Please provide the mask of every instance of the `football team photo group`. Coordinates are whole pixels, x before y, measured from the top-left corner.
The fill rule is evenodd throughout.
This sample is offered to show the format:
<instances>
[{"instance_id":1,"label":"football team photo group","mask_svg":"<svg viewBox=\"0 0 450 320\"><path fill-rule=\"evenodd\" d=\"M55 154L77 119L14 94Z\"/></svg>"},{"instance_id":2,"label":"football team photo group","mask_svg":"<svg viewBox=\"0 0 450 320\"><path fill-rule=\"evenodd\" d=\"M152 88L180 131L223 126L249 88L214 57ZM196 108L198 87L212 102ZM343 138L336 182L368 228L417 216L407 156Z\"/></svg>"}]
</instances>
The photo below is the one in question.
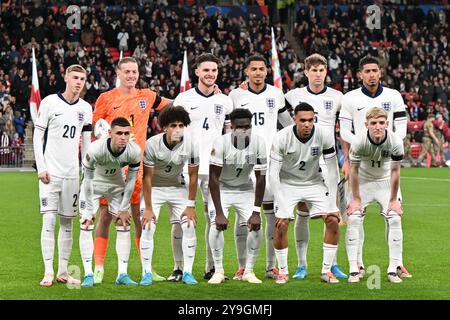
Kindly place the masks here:
<instances>
[{"instance_id":1,"label":"football team photo group","mask_svg":"<svg viewBox=\"0 0 450 320\"><path fill-rule=\"evenodd\" d=\"M13 146L7 123L1 123L1 159L18 168L0 173L3 215L17 215L18 220L0 220L6 232L1 237L5 264L4 299L444 299L445 264L450 261L443 243L450 204L447 203L450 178L445 159L448 152L448 50L442 61L435 57L441 49L442 38L434 37L435 48L425 52L436 58L430 63L428 56L421 75L409 81L435 81L432 110L415 104L413 83L410 92L391 75L394 56L383 56L383 44L377 50L371 41L364 54L343 54L351 38L315 43L335 29L353 27L339 18L351 15L355 1L343 1L329 6L329 24L338 23L325 30L320 1L249 1L253 6L276 11L276 17L288 26L291 13L298 9L294 34L307 35L309 23L318 21L317 37L300 60L302 82L285 70L289 41L279 23L276 41L250 12L249 18L225 18L201 2L188 11L193 19L174 19L190 1L175 1L171 18L163 4L144 1L151 28L144 26L144 34L138 32L139 20L133 20L136 10L117 9L107 1L98 8L83 8L81 40L74 40L75 34L62 48L65 62L59 65L60 82L58 91L46 83L52 84L51 57L40 53L39 72L35 74L37 31L24 53L33 62L29 101L31 114L25 137L16 127L18 140L29 141L35 172L19 172L27 158L27 145ZM74 41L87 41L84 12L101 15L102 9L116 32L120 56L111 60L113 69L71 50ZM387 22L400 24L399 12L411 10L403 1L367 1L379 9L382 8L382 36ZM199 18L205 30L188 30L181 53L170 52L174 35L166 31L179 26L182 30ZM395 60L421 54L419 35ZM448 6L437 0L436 8L417 5L418 10L435 11L439 22L441 9L447 27ZM241 40L219 31L227 30L224 24L241 22ZM14 5L2 5L2 22L13 25ZM244 39L258 29L267 40L259 47ZM232 39L214 50L205 45L217 28L217 41ZM110 36L94 31L92 53ZM436 75L437 66L431 64L440 60L444 76ZM145 30L156 39L147 48ZM171 61L184 54L175 70ZM105 79L115 84L99 89ZM51 47L46 37L38 46ZM11 81L11 93L21 82ZM168 49L170 56L166 61L161 53ZM415 94L424 101L427 93ZM172 86L172 78L182 78Z\"/></svg>"}]
</instances>

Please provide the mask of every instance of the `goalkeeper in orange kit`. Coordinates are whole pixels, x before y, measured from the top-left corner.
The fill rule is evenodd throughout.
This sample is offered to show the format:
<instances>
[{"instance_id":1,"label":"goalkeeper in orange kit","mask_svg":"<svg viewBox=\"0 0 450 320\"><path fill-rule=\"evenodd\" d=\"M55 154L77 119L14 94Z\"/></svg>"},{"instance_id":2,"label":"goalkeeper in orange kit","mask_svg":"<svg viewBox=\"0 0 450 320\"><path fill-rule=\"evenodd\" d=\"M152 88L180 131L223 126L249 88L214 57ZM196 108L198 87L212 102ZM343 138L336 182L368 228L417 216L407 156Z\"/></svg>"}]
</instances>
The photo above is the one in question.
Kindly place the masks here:
<instances>
[{"instance_id":1,"label":"goalkeeper in orange kit","mask_svg":"<svg viewBox=\"0 0 450 320\"><path fill-rule=\"evenodd\" d=\"M93 115L94 124L102 119L109 123L116 117L123 117L129 120L132 128L132 138L140 146L142 155L145 148L147 133L148 122L152 109L159 110L165 107L171 101L157 95L156 93L148 89L137 89L136 84L139 79L138 63L133 57L125 57L119 61L118 65L116 70L120 85L114 89L100 95L95 105L95 109ZM105 198L100 201L100 212L99 219L96 230L96 237L94 243L94 258L95 262L94 283L102 283L104 271L103 266L107 248L109 228L113 216L108 213L108 204ZM131 198L131 211L135 227L135 237L136 245L139 251L140 245L139 243L142 230L140 220L140 198L142 186L143 167L141 162L135 188ZM166 280L153 272L155 282L156 281Z\"/></svg>"}]
</instances>

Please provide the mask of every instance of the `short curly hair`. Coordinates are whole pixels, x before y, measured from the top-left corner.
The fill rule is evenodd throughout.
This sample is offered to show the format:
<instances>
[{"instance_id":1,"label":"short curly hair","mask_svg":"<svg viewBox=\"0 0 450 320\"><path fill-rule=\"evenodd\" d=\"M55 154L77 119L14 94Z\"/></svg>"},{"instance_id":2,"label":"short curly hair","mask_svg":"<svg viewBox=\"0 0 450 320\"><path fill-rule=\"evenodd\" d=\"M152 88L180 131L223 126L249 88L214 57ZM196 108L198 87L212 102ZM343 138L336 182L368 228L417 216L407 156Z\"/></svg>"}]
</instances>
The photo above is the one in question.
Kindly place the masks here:
<instances>
[{"instance_id":1,"label":"short curly hair","mask_svg":"<svg viewBox=\"0 0 450 320\"><path fill-rule=\"evenodd\" d=\"M170 124L176 122L181 122L185 125L183 126L188 126L191 122L191 120L189 116L189 113L181 106L166 106L159 114L158 118L158 122L161 128L167 127Z\"/></svg>"}]
</instances>

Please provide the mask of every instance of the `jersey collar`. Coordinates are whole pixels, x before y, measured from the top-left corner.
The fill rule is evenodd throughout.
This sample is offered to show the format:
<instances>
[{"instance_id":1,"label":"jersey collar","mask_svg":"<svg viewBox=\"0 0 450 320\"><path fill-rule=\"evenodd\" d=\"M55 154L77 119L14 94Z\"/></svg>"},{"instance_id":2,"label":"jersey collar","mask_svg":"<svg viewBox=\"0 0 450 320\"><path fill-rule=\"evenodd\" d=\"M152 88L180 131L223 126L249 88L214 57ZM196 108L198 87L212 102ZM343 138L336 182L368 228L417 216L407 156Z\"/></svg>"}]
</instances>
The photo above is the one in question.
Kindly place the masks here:
<instances>
[{"instance_id":1,"label":"jersey collar","mask_svg":"<svg viewBox=\"0 0 450 320\"><path fill-rule=\"evenodd\" d=\"M213 91L210 95L206 95L201 92L198 88L199 87L195 87L195 91L200 95L206 98L208 98L214 95L215 94Z\"/></svg>"},{"instance_id":2,"label":"jersey collar","mask_svg":"<svg viewBox=\"0 0 450 320\"><path fill-rule=\"evenodd\" d=\"M70 105L74 105L78 103L79 99L79 98L75 101L71 103L67 101L64 97L61 92L58 92L57 95L59 98L63 100L66 104Z\"/></svg>"},{"instance_id":3,"label":"jersey collar","mask_svg":"<svg viewBox=\"0 0 450 320\"><path fill-rule=\"evenodd\" d=\"M374 96L372 96L372 95L364 85L361 88L362 93L371 98L375 98L379 96L383 92L383 88L381 84L381 82L378 86L378 88Z\"/></svg>"},{"instance_id":4,"label":"jersey collar","mask_svg":"<svg viewBox=\"0 0 450 320\"><path fill-rule=\"evenodd\" d=\"M293 131L295 136L301 143L305 144L313 137L315 130L315 126L313 126L313 128L311 132L310 136L305 139L300 138L297 134L296 127L298 126L296 125L293 126Z\"/></svg>"},{"instance_id":5,"label":"jersey collar","mask_svg":"<svg viewBox=\"0 0 450 320\"><path fill-rule=\"evenodd\" d=\"M383 144L387 139L388 133L386 129L385 131L385 136L381 142L379 143L375 143L371 138L369 134L369 131L367 131L367 136L369 140L370 143L376 146L379 146Z\"/></svg>"},{"instance_id":6,"label":"jersey collar","mask_svg":"<svg viewBox=\"0 0 450 320\"><path fill-rule=\"evenodd\" d=\"M310 89L309 84L306 88L309 93L315 95L319 95L325 93L327 90L327 86L324 86L324 89L321 91L317 93L315 93Z\"/></svg>"},{"instance_id":7,"label":"jersey collar","mask_svg":"<svg viewBox=\"0 0 450 320\"><path fill-rule=\"evenodd\" d=\"M111 138L108 138L107 141L107 147L109 151L113 156L117 158L118 157L124 153L126 149L126 147L122 150L117 153L113 152L111 146Z\"/></svg>"},{"instance_id":8,"label":"jersey collar","mask_svg":"<svg viewBox=\"0 0 450 320\"><path fill-rule=\"evenodd\" d=\"M264 92L267 88L267 84L265 82L264 86L261 91L257 92L250 88L252 87L248 86L248 91L254 94L258 95Z\"/></svg>"}]
</instances>

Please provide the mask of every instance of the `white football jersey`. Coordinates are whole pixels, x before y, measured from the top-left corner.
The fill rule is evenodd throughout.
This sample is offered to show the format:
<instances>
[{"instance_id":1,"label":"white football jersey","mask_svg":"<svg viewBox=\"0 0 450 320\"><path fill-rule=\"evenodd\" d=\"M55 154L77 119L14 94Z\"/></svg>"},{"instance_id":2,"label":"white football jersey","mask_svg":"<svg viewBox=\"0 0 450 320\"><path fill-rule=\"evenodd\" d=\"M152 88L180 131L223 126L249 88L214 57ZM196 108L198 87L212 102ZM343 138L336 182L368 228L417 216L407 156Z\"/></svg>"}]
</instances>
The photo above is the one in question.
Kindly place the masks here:
<instances>
[{"instance_id":1,"label":"white football jersey","mask_svg":"<svg viewBox=\"0 0 450 320\"><path fill-rule=\"evenodd\" d=\"M217 137L221 136L226 118L231 112L233 107L231 99L227 96L223 94L212 94L208 96L203 95L198 88L193 88L179 94L174 101L173 106L182 106L189 114L192 123L187 127L187 131L191 134L192 139L200 146L200 161L199 174L207 175L209 172L209 159L213 142Z\"/></svg>"},{"instance_id":2,"label":"white football jersey","mask_svg":"<svg viewBox=\"0 0 450 320\"><path fill-rule=\"evenodd\" d=\"M404 151L403 148L403 141L390 130L386 130L386 134L385 138L381 143L377 144L373 142L366 129L366 132L362 132L351 146L350 151L350 159L352 163L360 163L359 175L362 179L371 181L378 180L386 180L390 179L391 165L391 161L400 162L403 158Z\"/></svg>"},{"instance_id":3,"label":"white football jersey","mask_svg":"<svg viewBox=\"0 0 450 320\"><path fill-rule=\"evenodd\" d=\"M254 189L250 175L254 170L259 171L265 171L267 168L266 146L263 138L253 133L251 136L249 145L243 149L239 149L234 146L232 142L232 134L228 133L216 139L211 153L210 164L222 167L220 179L220 188L224 190L235 191L250 191Z\"/></svg>"},{"instance_id":4,"label":"white football jersey","mask_svg":"<svg viewBox=\"0 0 450 320\"><path fill-rule=\"evenodd\" d=\"M190 166L199 166L199 144L193 140L189 134L185 134L182 141L172 148L168 145L165 132L152 137L147 140L144 153L144 166L150 167L154 167L154 173L152 181L152 186L157 187L179 187L185 184L182 172L186 163Z\"/></svg>"},{"instance_id":5,"label":"white football jersey","mask_svg":"<svg viewBox=\"0 0 450 320\"><path fill-rule=\"evenodd\" d=\"M250 87L246 90L239 88L232 90L229 95L233 102L234 109L239 108L244 108L249 110L253 114L252 123L252 132L261 137L264 138L267 149L265 153L269 154L273 138L277 131L277 127L278 113L285 111L285 101L283 92L280 89L268 84L266 84L263 90L258 93L254 92Z\"/></svg>"},{"instance_id":6,"label":"white football jersey","mask_svg":"<svg viewBox=\"0 0 450 320\"><path fill-rule=\"evenodd\" d=\"M327 133L322 127L314 126L311 136L304 142L297 136L296 125L292 125L279 131L274 138L270 156L270 161L276 161L281 163L280 180L281 184L286 184L294 186L312 186L319 183L323 180L319 164L319 160L322 155L326 158L335 156L334 142L334 138Z\"/></svg>"},{"instance_id":7,"label":"white football jersey","mask_svg":"<svg viewBox=\"0 0 450 320\"><path fill-rule=\"evenodd\" d=\"M39 109L38 116L34 125L36 129L46 131L43 154L46 168L51 175L63 178L77 178L79 175L79 150L80 138L82 131L92 131L92 106L81 98L72 103L67 102L64 98L61 93L46 96L41 102ZM43 152L40 150L35 150L35 152Z\"/></svg>"},{"instance_id":8,"label":"white football jersey","mask_svg":"<svg viewBox=\"0 0 450 320\"><path fill-rule=\"evenodd\" d=\"M124 149L118 153L114 153L111 148L111 138L106 138L92 142L82 162L83 168L94 172L94 177L93 182L96 183L125 187L125 180L122 172L122 168L128 166L129 171L138 171L139 169L141 158L141 150L138 144L132 141L130 141Z\"/></svg>"},{"instance_id":9,"label":"white football jersey","mask_svg":"<svg viewBox=\"0 0 450 320\"><path fill-rule=\"evenodd\" d=\"M315 124L327 130L328 134L331 134L334 138L335 132L335 127L337 116L341 109L341 102L343 95L340 91L325 86L324 90L316 94L311 91L307 85L305 87L293 89L285 94L286 99L294 109L299 103L304 102L308 103L314 108L315 118Z\"/></svg>"},{"instance_id":10,"label":"white football jersey","mask_svg":"<svg viewBox=\"0 0 450 320\"><path fill-rule=\"evenodd\" d=\"M383 108L388 114L389 125L388 129L395 132L402 138L404 138L406 134L406 120L407 122L405 105L400 93L396 90L385 87L380 85L377 92L373 98L364 86L346 93L343 97L342 102L342 106L339 118L340 122L347 121L352 122L353 126L354 134L358 136L366 131L365 123L366 119L366 112L373 107ZM397 132L394 126L394 121L405 121L405 132Z\"/></svg>"}]
</instances>

